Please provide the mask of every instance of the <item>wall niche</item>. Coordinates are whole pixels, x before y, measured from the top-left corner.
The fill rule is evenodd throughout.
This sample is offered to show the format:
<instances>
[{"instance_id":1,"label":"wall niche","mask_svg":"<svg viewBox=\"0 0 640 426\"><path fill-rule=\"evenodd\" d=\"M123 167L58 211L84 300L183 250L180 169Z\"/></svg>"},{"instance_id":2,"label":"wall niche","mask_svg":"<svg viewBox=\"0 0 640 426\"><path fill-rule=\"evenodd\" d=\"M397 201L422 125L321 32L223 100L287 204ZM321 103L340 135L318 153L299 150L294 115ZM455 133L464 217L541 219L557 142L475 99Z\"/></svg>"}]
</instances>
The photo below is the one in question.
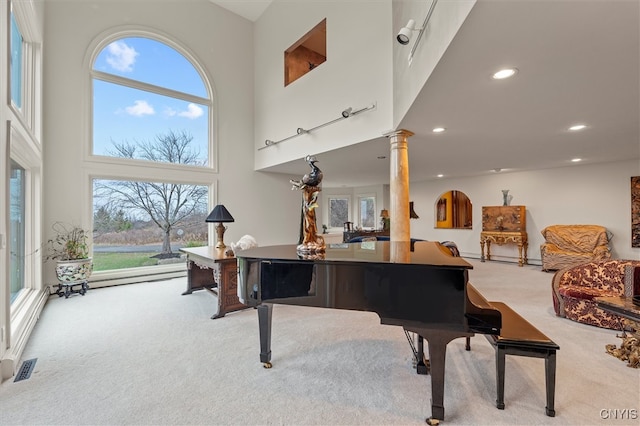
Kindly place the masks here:
<instances>
[{"instance_id":1,"label":"wall niche","mask_svg":"<svg viewBox=\"0 0 640 426\"><path fill-rule=\"evenodd\" d=\"M472 205L471 201L467 195L461 191L451 190L440 195L435 204L435 228L456 229L472 229Z\"/></svg>"},{"instance_id":2,"label":"wall niche","mask_svg":"<svg viewBox=\"0 0 640 426\"><path fill-rule=\"evenodd\" d=\"M303 36L284 52L284 83L285 87L325 62L327 58L326 45L326 18Z\"/></svg>"}]
</instances>

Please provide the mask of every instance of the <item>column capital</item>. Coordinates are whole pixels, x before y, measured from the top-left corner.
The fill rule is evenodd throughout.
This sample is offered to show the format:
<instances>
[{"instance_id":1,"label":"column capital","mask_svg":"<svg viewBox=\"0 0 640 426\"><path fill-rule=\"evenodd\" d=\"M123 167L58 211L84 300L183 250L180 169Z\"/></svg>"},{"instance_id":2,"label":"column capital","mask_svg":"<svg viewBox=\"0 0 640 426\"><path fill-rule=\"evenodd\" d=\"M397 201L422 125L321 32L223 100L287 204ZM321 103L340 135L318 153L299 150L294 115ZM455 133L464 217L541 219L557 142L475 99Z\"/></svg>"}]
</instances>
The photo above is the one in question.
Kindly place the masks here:
<instances>
[{"instance_id":1,"label":"column capital","mask_svg":"<svg viewBox=\"0 0 640 426\"><path fill-rule=\"evenodd\" d=\"M396 137L408 138L414 135L414 133L408 130L404 129L398 129L400 130L395 130L384 134L382 135L389 138Z\"/></svg>"}]
</instances>

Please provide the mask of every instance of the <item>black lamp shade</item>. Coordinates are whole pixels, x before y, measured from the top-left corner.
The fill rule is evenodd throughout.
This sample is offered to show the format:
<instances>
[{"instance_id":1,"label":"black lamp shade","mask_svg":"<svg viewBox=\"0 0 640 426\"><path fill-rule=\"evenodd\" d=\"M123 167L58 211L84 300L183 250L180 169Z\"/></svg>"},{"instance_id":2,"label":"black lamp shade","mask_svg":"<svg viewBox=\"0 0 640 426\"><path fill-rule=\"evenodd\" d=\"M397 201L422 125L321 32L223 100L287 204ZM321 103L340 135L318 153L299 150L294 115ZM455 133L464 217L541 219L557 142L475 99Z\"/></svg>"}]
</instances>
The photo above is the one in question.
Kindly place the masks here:
<instances>
[{"instance_id":1,"label":"black lamp shade","mask_svg":"<svg viewBox=\"0 0 640 426\"><path fill-rule=\"evenodd\" d=\"M230 222L234 222L234 219L225 206L220 204L215 207L208 216L204 222L214 222L219 223Z\"/></svg>"}]
</instances>

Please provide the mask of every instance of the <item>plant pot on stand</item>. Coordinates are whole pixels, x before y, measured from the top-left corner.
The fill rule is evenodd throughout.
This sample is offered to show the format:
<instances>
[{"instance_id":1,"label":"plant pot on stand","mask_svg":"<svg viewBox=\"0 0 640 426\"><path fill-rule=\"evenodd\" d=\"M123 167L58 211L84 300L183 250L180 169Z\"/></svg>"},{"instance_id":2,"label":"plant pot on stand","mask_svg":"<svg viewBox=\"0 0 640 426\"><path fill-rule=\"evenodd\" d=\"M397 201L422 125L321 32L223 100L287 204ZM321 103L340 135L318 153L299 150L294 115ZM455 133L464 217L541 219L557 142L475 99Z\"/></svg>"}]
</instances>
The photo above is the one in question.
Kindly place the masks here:
<instances>
[{"instance_id":1,"label":"plant pot on stand","mask_svg":"<svg viewBox=\"0 0 640 426\"><path fill-rule=\"evenodd\" d=\"M88 280L92 272L93 268L92 258L84 258L86 259L64 260L58 260L55 270L57 278L59 282L56 294L61 297L64 295L66 299L72 294L77 293L83 296L88 289Z\"/></svg>"}]
</instances>

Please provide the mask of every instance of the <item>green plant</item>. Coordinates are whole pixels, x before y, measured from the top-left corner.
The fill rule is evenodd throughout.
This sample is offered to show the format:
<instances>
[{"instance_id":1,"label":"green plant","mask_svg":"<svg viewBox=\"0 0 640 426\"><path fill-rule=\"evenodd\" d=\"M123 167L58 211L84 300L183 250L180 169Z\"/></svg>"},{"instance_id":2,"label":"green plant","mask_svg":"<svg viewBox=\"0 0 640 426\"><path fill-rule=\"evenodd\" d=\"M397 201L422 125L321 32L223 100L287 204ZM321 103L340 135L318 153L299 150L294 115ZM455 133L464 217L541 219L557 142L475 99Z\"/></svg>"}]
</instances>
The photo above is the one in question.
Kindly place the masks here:
<instances>
[{"instance_id":1,"label":"green plant","mask_svg":"<svg viewBox=\"0 0 640 426\"><path fill-rule=\"evenodd\" d=\"M55 233L55 237L47 241L46 245L47 253L45 260L60 260L64 261L71 260L85 259L89 257L88 242L89 232L79 227L73 225L69 225L59 222L55 222L52 228Z\"/></svg>"}]
</instances>

